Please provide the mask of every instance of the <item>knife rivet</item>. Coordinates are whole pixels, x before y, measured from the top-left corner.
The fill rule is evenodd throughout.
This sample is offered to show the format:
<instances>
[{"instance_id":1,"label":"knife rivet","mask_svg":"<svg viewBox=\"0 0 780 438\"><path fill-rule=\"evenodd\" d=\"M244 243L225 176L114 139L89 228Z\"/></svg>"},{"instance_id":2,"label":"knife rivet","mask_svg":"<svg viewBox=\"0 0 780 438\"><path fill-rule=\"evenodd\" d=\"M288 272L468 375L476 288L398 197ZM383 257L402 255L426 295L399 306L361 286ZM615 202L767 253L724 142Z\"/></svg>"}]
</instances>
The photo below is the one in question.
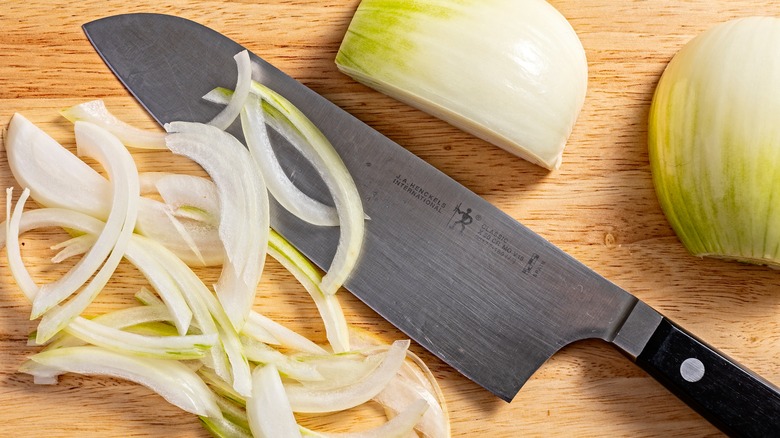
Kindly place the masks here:
<instances>
[{"instance_id":1,"label":"knife rivet","mask_svg":"<svg viewBox=\"0 0 780 438\"><path fill-rule=\"evenodd\" d=\"M689 358L682 362L680 369L680 373L683 378L687 381L693 383L697 382L702 379L705 373L705 368L703 363L699 359L693 358Z\"/></svg>"}]
</instances>

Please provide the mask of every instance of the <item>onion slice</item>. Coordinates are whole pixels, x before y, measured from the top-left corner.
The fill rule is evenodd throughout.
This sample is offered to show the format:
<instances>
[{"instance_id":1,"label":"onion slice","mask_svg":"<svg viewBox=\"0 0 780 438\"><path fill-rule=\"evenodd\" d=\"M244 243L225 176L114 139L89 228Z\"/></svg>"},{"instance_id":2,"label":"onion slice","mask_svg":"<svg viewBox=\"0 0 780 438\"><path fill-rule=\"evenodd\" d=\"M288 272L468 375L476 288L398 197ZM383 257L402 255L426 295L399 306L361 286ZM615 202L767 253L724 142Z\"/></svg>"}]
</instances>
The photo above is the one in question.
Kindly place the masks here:
<instances>
[{"instance_id":1,"label":"onion slice","mask_svg":"<svg viewBox=\"0 0 780 438\"><path fill-rule=\"evenodd\" d=\"M131 125L118 118L109 111L103 100L94 100L73 106L61 111L61 113L64 117L72 122L81 121L86 121L97 125L107 130L116 136L124 144L129 147L148 149L166 149L164 132L144 130Z\"/></svg>"},{"instance_id":2,"label":"onion slice","mask_svg":"<svg viewBox=\"0 0 780 438\"><path fill-rule=\"evenodd\" d=\"M11 210L11 200L13 189L9 187L6 191L7 196L6 209L6 213L7 217L5 229L6 233L6 242L9 267L14 280L26 297L32 302L39 291L39 287L32 278L22 259L19 241L20 227L20 223L22 219L24 206L30 194L29 189L24 189L12 213Z\"/></svg>"},{"instance_id":3,"label":"onion slice","mask_svg":"<svg viewBox=\"0 0 780 438\"><path fill-rule=\"evenodd\" d=\"M292 383L286 384L285 388L294 412L307 413L320 413L340 411L352 408L368 401L374 397L391 381L402 365L410 342L406 341L395 341L385 354L385 358L377 368L368 376L351 385L331 390L322 390L310 388L300 384Z\"/></svg>"},{"instance_id":4,"label":"onion slice","mask_svg":"<svg viewBox=\"0 0 780 438\"><path fill-rule=\"evenodd\" d=\"M87 154L98 160L106 168L111 179L112 199L109 213L105 224L93 246L67 274L52 283L42 285L33 302L31 319L37 318L70 296L90 279L101 267L108 256L113 252L121 235L126 242L135 225L137 199L140 192L135 165L130 155L116 137L96 125L85 122L76 122L77 147L80 154ZM122 254L115 254L112 259L118 264ZM113 272L112 267L106 276L106 281Z\"/></svg>"},{"instance_id":5,"label":"onion slice","mask_svg":"<svg viewBox=\"0 0 780 438\"><path fill-rule=\"evenodd\" d=\"M337 353L345 352L350 350L348 325L337 296L325 294L320 287L322 277L319 272L310 261L280 235L272 230L269 236L269 244L268 253L297 278L311 296L317 307L326 329L326 335L333 350Z\"/></svg>"},{"instance_id":6,"label":"onion slice","mask_svg":"<svg viewBox=\"0 0 780 438\"><path fill-rule=\"evenodd\" d=\"M64 330L68 333L91 344L115 351L134 354L147 357L154 357L162 359L197 359L203 357L206 351L218 342L217 335L153 336L147 336L124 331L81 317L76 317Z\"/></svg>"},{"instance_id":7,"label":"onion slice","mask_svg":"<svg viewBox=\"0 0 780 438\"><path fill-rule=\"evenodd\" d=\"M219 376L226 381L231 381L236 391L243 395L249 395L251 391L251 372L237 333L217 300L206 286L188 266L171 252L161 245L149 239L139 239L143 244L144 250L149 251L150 256L157 259L182 290L189 291L185 296L193 312L193 316L203 333L218 333L221 344L211 349L211 357L214 361L211 365ZM224 363L225 354L229 363L229 370Z\"/></svg>"},{"instance_id":8,"label":"onion slice","mask_svg":"<svg viewBox=\"0 0 780 438\"><path fill-rule=\"evenodd\" d=\"M43 343L64 327L74 318L84 311L99 293L112 275L122 258L133 231L137 215L137 204L140 191L138 179L138 173L132 158L127 150L116 137L96 125L85 122L76 122L75 127L77 146L79 152L97 159L108 171L112 178L123 183L116 185L123 190L115 194L116 197L121 197L124 202L122 210L124 214L122 225L109 256L89 283L74 297L62 306L55 307L44 315L38 327L37 342ZM35 300L44 295L40 293Z\"/></svg>"},{"instance_id":9,"label":"onion slice","mask_svg":"<svg viewBox=\"0 0 780 438\"><path fill-rule=\"evenodd\" d=\"M315 366L306 363L284 354L277 350L261 342L242 336L241 339L247 359L251 362L262 364L273 364L283 376L299 381L321 381L325 379Z\"/></svg>"},{"instance_id":10,"label":"onion slice","mask_svg":"<svg viewBox=\"0 0 780 438\"><path fill-rule=\"evenodd\" d=\"M347 279L356 265L359 257L365 231L365 218L360 195L350 173L338 153L320 130L296 107L285 98L262 84L252 81L252 92L257 94L278 112L284 120L279 122L294 126L306 141L295 144L303 155L311 162L318 171L330 192L339 216L340 236L335 255L320 285L325 294L335 294Z\"/></svg>"},{"instance_id":11,"label":"onion slice","mask_svg":"<svg viewBox=\"0 0 780 438\"><path fill-rule=\"evenodd\" d=\"M259 366L252 372L253 382L252 396L248 398L246 406L250 429L256 437L291 438L301 437L301 435L281 379L276 367L272 363L264 366Z\"/></svg>"},{"instance_id":12,"label":"onion slice","mask_svg":"<svg viewBox=\"0 0 780 438\"><path fill-rule=\"evenodd\" d=\"M52 378L67 372L89 375L104 375L129 380L142 385L156 392L172 404L183 410L197 415L220 418L221 414L214 395L197 375L189 367L177 361L138 357L120 353L93 346L83 346L49 350L34 355L20 367L20 371L37 377Z\"/></svg>"},{"instance_id":13,"label":"onion slice","mask_svg":"<svg viewBox=\"0 0 780 438\"><path fill-rule=\"evenodd\" d=\"M216 184L220 205L219 234L224 247L226 256L221 275L215 287L219 299L235 329L239 331L244 324L254 301L265 258L270 222L268 197L263 180L248 152L239 141L227 133L208 125L184 122L174 122L165 126L169 134L165 141L173 153L187 156L202 166Z\"/></svg>"},{"instance_id":14,"label":"onion slice","mask_svg":"<svg viewBox=\"0 0 780 438\"><path fill-rule=\"evenodd\" d=\"M68 208L87 213L104 221L107 217L110 209L111 187L108 181L92 168L22 115L17 113L12 117L8 127L5 145L9 165L14 177L20 186L30 189L32 199L42 206Z\"/></svg>"},{"instance_id":15,"label":"onion slice","mask_svg":"<svg viewBox=\"0 0 780 438\"><path fill-rule=\"evenodd\" d=\"M410 404L405 410L382 425L375 428L357 432L339 433L323 433L306 429L306 436L312 436L318 438L374 438L405 437L416 436L413 431L416 425L429 407L428 403L425 400L419 399Z\"/></svg>"},{"instance_id":16,"label":"onion slice","mask_svg":"<svg viewBox=\"0 0 780 438\"><path fill-rule=\"evenodd\" d=\"M433 438L446 437L439 423L441 414L426 420L431 411L441 413L438 388L423 364L418 371L407 362L409 341L397 341L390 346L371 344L352 337L338 299L333 295L357 263L365 223L360 198L344 165L324 135L282 97L258 84L250 84L250 97L238 99L244 114L252 106L267 144L266 123L290 141L317 168L333 199L341 235L331 271L325 275L269 225L268 190L255 157L229 134L211 125L179 122L166 125L165 147L200 164L212 179L161 172L139 174L126 147L107 129L82 119L75 121L77 153L95 158L106 171L107 180L19 115L14 139L17 168L33 171L31 181L40 185L44 169L56 165L50 157L28 158L23 148L33 148L41 156L47 147L78 174L76 181L91 181L109 190L93 191L87 203L65 198L61 205L24 212L24 204L33 191L26 188L13 209L11 188L7 191L6 224L0 226L0 247L7 246L12 273L32 302L50 300L37 331L28 345L45 344L44 350L23 364L20 370L32 375L35 383L56 383L58 375L68 372L114 376L146 385L180 408L198 415L206 428L218 436L330 436L355 437L415 436L414 428ZM312 297L323 320L330 346L328 350L252 309L267 252L296 277ZM65 292L41 298L53 289L37 287L21 258L19 234L41 227L61 227L71 236L51 247L56 252L53 263L81 255L77 265L97 265L94 275L69 275L58 281L80 290L70 300ZM349 409L373 399L383 405L389 420L379 427L350 434L322 435L299 426L294 413L334 412ZM143 287L135 296L142 305L87 318L81 315L109 280L122 257L136 267L157 294ZM205 264L207 253L223 268L213 292L179 254L195 260L202 249L204 257L194 263ZM30 147L30 138L43 138L45 148ZM44 199L58 190L39 186ZM96 111L110 115L101 101ZM365 345L361 350L350 351L356 345Z\"/></svg>"},{"instance_id":17,"label":"onion slice","mask_svg":"<svg viewBox=\"0 0 780 438\"><path fill-rule=\"evenodd\" d=\"M327 354L327 351L307 338L256 311L251 311L244 329L245 334L252 335L257 329L262 330L268 333L282 346L301 352L307 352L313 354ZM256 335L252 337L259 339Z\"/></svg>"},{"instance_id":18,"label":"onion slice","mask_svg":"<svg viewBox=\"0 0 780 438\"><path fill-rule=\"evenodd\" d=\"M297 188L284 171L273 149L268 135L262 100L251 94L241 113L242 128L249 150L261 171L267 183L268 189L275 199L287 210L299 218L314 225L325 226L337 226L339 222L338 214L335 208L324 204L310 197Z\"/></svg>"},{"instance_id":19,"label":"onion slice","mask_svg":"<svg viewBox=\"0 0 780 438\"><path fill-rule=\"evenodd\" d=\"M225 108L212 119L208 124L223 130L227 129L239 115L243 107L250 90L252 70L248 50L244 50L233 56L236 63L237 71L236 91Z\"/></svg>"},{"instance_id":20,"label":"onion slice","mask_svg":"<svg viewBox=\"0 0 780 438\"><path fill-rule=\"evenodd\" d=\"M330 142L314 124L297 108L285 98L264 85L253 81L251 91L262 99L260 105L254 105L249 98L247 102L248 107L242 113L245 136L257 159L267 161L263 169L269 181L276 180L271 186L277 191L273 195L292 213L311 223L330 224L333 220L326 218L333 213L321 211L312 217L308 210L316 201L299 191L284 173L271 149L265 144L263 120L269 124L302 154L316 169L328 188L333 199L340 227L340 238L336 253L327 274L323 277L321 287L326 294L335 294L349 276L357 263L363 239L365 217L360 196L349 172ZM224 103L229 90L215 89L203 98L214 102ZM308 212L301 214L295 212L305 205ZM267 117L260 114L259 108Z\"/></svg>"},{"instance_id":21,"label":"onion slice","mask_svg":"<svg viewBox=\"0 0 780 438\"><path fill-rule=\"evenodd\" d=\"M167 307L180 334L187 333L192 313L181 289L154 257L150 257L140 244L140 240L145 238L134 234L129 242L124 255L139 270L162 297L162 301ZM103 222L85 214L72 210L53 208L42 208L25 212L16 226L19 234L38 228L49 227L59 227L85 233L78 237L94 241L95 236L104 226ZM12 260L14 252L9 243L9 256Z\"/></svg>"}]
</instances>

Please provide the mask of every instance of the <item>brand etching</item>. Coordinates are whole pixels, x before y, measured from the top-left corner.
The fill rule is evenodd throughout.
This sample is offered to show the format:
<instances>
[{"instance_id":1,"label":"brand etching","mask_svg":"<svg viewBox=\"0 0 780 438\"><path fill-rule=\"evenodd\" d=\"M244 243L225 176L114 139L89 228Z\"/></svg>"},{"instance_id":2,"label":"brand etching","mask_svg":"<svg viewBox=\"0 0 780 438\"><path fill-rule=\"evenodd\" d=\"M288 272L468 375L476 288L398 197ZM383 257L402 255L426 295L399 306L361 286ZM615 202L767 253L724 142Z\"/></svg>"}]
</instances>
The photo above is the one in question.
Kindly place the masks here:
<instances>
[{"instance_id":1,"label":"brand etching","mask_svg":"<svg viewBox=\"0 0 780 438\"><path fill-rule=\"evenodd\" d=\"M399 187L404 191L418 200L428 207L440 213L442 213L447 207L447 203L438 196L417 183L399 174L393 179L393 184Z\"/></svg>"},{"instance_id":2,"label":"brand etching","mask_svg":"<svg viewBox=\"0 0 780 438\"><path fill-rule=\"evenodd\" d=\"M453 209L453 213L449 222L447 226L451 229L457 229L461 234L465 231L467 226L471 225L475 221L471 214L473 209L469 208L460 209L462 208L462 204L460 203Z\"/></svg>"},{"instance_id":3,"label":"brand etching","mask_svg":"<svg viewBox=\"0 0 780 438\"><path fill-rule=\"evenodd\" d=\"M511 243L510 239L505 234L486 224L482 223L477 231L477 236L480 241L486 245L496 254L511 263L522 266L521 271L524 274L537 277L545 264L538 254L534 253L529 255L521 253L519 249Z\"/></svg>"}]
</instances>

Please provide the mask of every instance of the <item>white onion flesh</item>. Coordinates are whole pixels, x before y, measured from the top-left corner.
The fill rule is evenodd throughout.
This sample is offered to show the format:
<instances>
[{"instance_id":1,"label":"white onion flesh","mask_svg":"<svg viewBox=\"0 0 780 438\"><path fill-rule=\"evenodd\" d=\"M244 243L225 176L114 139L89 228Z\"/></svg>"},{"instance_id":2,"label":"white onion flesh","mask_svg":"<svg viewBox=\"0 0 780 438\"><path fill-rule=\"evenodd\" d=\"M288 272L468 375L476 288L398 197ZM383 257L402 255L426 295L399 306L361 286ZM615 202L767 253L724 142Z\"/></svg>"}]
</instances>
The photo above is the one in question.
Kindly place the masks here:
<instances>
[{"instance_id":1,"label":"white onion flesh","mask_svg":"<svg viewBox=\"0 0 780 438\"><path fill-rule=\"evenodd\" d=\"M270 224L268 199L265 185L248 151L233 137L223 131L208 125L183 122L176 122L165 125L169 135L165 140L170 150L177 154L184 155L200 164L213 180L217 189L220 206L219 233L226 255L222 272L215 288L220 301L236 330L240 330L247 318L256 294L256 290L263 268ZM252 245L244 244L248 240Z\"/></svg>"},{"instance_id":2,"label":"white onion flesh","mask_svg":"<svg viewBox=\"0 0 780 438\"><path fill-rule=\"evenodd\" d=\"M307 431L307 436L314 436L318 438L390 438L392 437L405 438L416 435L413 430L429 407L428 403L424 400L420 399L415 401L406 407L404 411L394 417L382 425L375 428L358 432L336 433L324 433L312 431Z\"/></svg>"},{"instance_id":3,"label":"white onion flesh","mask_svg":"<svg viewBox=\"0 0 780 438\"><path fill-rule=\"evenodd\" d=\"M322 226L337 226L339 222L338 214L335 208L324 204L308 196L298 189L283 170L271 145L270 139L268 135L262 101L255 96L250 96L241 114L242 125L249 149L267 181L269 191L282 206L300 219L312 224Z\"/></svg>"},{"instance_id":4,"label":"white onion flesh","mask_svg":"<svg viewBox=\"0 0 780 438\"><path fill-rule=\"evenodd\" d=\"M250 334L254 333L257 329L265 331L273 337L277 344L297 351L308 352L314 354L326 354L327 351L304 336L292 330L256 311L251 311L244 329L245 333Z\"/></svg>"},{"instance_id":5,"label":"white onion flesh","mask_svg":"<svg viewBox=\"0 0 780 438\"><path fill-rule=\"evenodd\" d=\"M129 147L145 149L166 149L164 132L144 130L133 126L114 116L108 109L103 100L94 100L67 108L60 113L71 122L82 121L86 121L98 125L112 133L124 144Z\"/></svg>"},{"instance_id":6,"label":"white onion flesh","mask_svg":"<svg viewBox=\"0 0 780 438\"><path fill-rule=\"evenodd\" d=\"M93 157L102 164L116 181L121 181L114 196L120 199L119 205L122 205L123 220L114 245L108 257L92 279L71 299L67 303L53 308L44 314L38 327L37 337L38 343L43 343L67 325L73 318L82 313L100 292L110 278L123 257L134 228L137 215L137 204L140 192L137 169L131 155L116 137L96 125L85 122L76 122L75 128L77 147L80 153ZM36 300L45 295L39 293Z\"/></svg>"},{"instance_id":7,"label":"white onion flesh","mask_svg":"<svg viewBox=\"0 0 780 438\"><path fill-rule=\"evenodd\" d=\"M320 130L295 106L282 96L262 84L252 81L252 92L257 94L285 118L288 124L298 130L305 141L296 142L294 146L315 166L329 190L339 217L340 237L334 258L319 286L325 294L335 294L348 278L358 261L365 232L365 216L360 195L350 174L340 156Z\"/></svg>"},{"instance_id":8,"label":"white onion flesh","mask_svg":"<svg viewBox=\"0 0 780 438\"><path fill-rule=\"evenodd\" d=\"M246 407L250 429L254 436L265 438L299 438L301 435L281 379L276 367L272 364L256 367L252 374L253 378L253 387L252 396L247 399Z\"/></svg>"},{"instance_id":9,"label":"white onion flesh","mask_svg":"<svg viewBox=\"0 0 780 438\"><path fill-rule=\"evenodd\" d=\"M299 381L321 381L325 379L319 372L316 367L291 357L263 343L250 338L242 337L241 339L247 359L251 362L262 364L271 364L275 366L280 373L286 377Z\"/></svg>"},{"instance_id":10,"label":"white onion flesh","mask_svg":"<svg viewBox=\"0 0 780 438\"><path fill-rule=\"evenodd\" d=\"M381 364L368 376L351 385L333 390L317 390L298 384L287 384L285 388L294 412L309 413L319 413L340 411L352 408L368 401L374 397L389 383L400 368L403 362L409 345L409 341L395 341L387 352Z\"/></svg>"},{"instance_id":11,"label":"white onion flesh","mask_svg":"<svg viewBox=\"0 0 780 438\"><path fill-rule=\"evenodd\" d=\"M39 287L35 282L23 262L19 243L20 225L23 215L24 206L30 194L29 189L24 189L22 194L18 200L16 206L12 211L11 206L12 188L6 190L7 198L6 209L7 217L5 230L6 230L5 242L7 249L9 267L14 280L19 288L31 302L39 291Z\"/></svg>"},{"instance_id":12,"label":"white onion flesh","mask_svg":"<svg viewBox=\"0 0 780 438\"><path fill-rule=\"evenodd\" d=\"M212 365L220 377L233 384L236 390L243 395L248 395L251 391L251 373L238 336L231 322L217 300L200 279L185 263L164 247L148 239L139 239L144 245L144 249L160 262L182 290L190 292L185 295L192 310L194 318L204 333L217 333L222 344L210 350L214 361ZM227 355L227 364L224 360Z\"/></svg>"},{"instance_id":13,"label":"white onion flesh","mask_svg":"<svg viewBox=\"0 0 780 438\"><path fill-rule=\"evenodd\" d=\"M340 71L377 90L422 110L545 168L554 169L560 166L565 145L585 100L588 77L588 68L585 51L575 31L563 15L545 0L481 0L459 1L424 0L361 0L336 55L336 63Z\"/></svg>"},{"instance_id":14,"label":"white onion flesh","mask_svg":"<svg viewBox=\"0 0 780 438\"><path fill-rule=\"evenodd\" d=\"M270 232L268 253L294 275L309 293L316 305L324 323L328 340L334 352L338 353L350 351L348 326L338 299L333 295L325 294L320 287L322 277L313 265L296 249L275 232Z\"/></svg>"},{"instance_id":15,"label":"white onion flesh","mask_svg":"<svg viewBox=\"0 0 780 438\"><path fill-rule=\"evenodd\" d=\"M14 177L20 186L30 189L32 199L42 206L66 208L84 212L105 221L110 209L111 189L109 182L92 168L30 121L20 114L15 114L9 123L5 147L9 165Z\"/></svg>"},{"instance_id":16,"label":"white onion flesh","mask_svg":"<svg viewBox=\"0 0 780 438\"><path fill-rule=\"evenodd\" d=\"M243 113L245 135L257 158L265 152L267 161L261 169L270 176L265 179L274 181L276 193L271 192L283 206L290 205L287 209L301 219L314 224L330 225L336 222L340 227L340 238L334 258L320 286L326 294L335 294L349 276L357 263L363 238L365 216L357 189L343 162L329 141L305 115L282 96L258 82L252 82L251 92L261 97L261 103L245 109ZM298 190L283 171L267 141L264 123L268 123L305 157L316 169L328 188L335 204L337 220L332 218L333 212L327 207ZM223 104L230 92L223 89L216 89L206 95L205 99ZM298 211L304 205L308 207L303 215ZM260 115L260 109L269 116Z\"/></svg>"},{"instance_id":17,"label":"white onion flesh","mask_svg":"<svg viewBox=\"0 0 780 438\"><path fill-rule=\"evenodd\" d=\"M11 189L7 190L6 221L0 232L0 248L6 246L11 270L18 285L33 303L50 290L39 288L23 264L19 235L43 227L62 228L72 236L52 245L53 263L80 256L77 266L91 253L100 250L107 254L95 274L81 282L65 277L80 290L68 301L54 297L29 345L45 345L44 349L21 367L36 383L54 384L60 374L68 372L124 378L150 387L176 406L200 416L206 428L219 436L251 436L298 436L312 432L297 425L293 412L321 412L341 410L366 402L393 386L394 376L400 376L410 341L398 341L388 348L383 346L351 353L349 329L337 297L325 291L321 271L269 227L267 189L253 158L233 137L209 125L180 123L167 125L166 146L199 162L211 179L161 172L139 174L123 142L99 124L118 122L119 135L141 138L143 133L121 125L101 102L71 108L79 155L93 156L106 171L108 180L19 115L13 132L15 169L26 174L36 190L24 189L14 209ZM308 290L323 320L332 352L251 308L267 250ZM333 149L309 121L280 96L255 84L272 104L265 103L276 119L270 123L297 134L297 147L323 171L334 168ZM90 318L81 316L124 258L137 268L155 292L142 287L135 297L143 305L117 310ZM381 426L348 436L361 437L407 436L422 417L425 407L407 392L387 405L406 407L389 412L390 420ZM67 170L72 167L74 179L62 183L72 189L86 181L104 188L86 192L86 201L44 186L45 169L55 165L54 156ZM210 291L189 264L221 264L233 270ZM344 247L354 247L349 221L362 223L365 217L360 207L344 216L344 208L336 209ZM234 291L236 287L252 293L226 306L219 287ZM334 278L347 278L357 258L335 264ZM351 193L342 175L332 176L337 197ZM44 207L23 212L27 198L37 191ZM108 245L101 238L108 227L106 221L120 224ZM242 299L246 301L241 316L234 315ZM38 151L35 159L25 156L27 150ZM254 94L248 99L261 108ZM30 144L34 140L43 142L43 146Z\"/></svg>"},{"instance_id":18,"label":"white onion flesh","mask_svg":"<svg viewBox=\"0 0 780 438\"><path fill-rule=\"evenodd\" d=\"M236 63L237 71L236 90L225 108L216 115L208 124L216 127L222 130L226 130L239 115L245 103L250 91L251 79L252 72L250 59L247 49L235 54L234 59Z\"/></svg>"},{"instance_id":19,"label":"white onion flesh","mask_svg":"<svg viewBox=\"0 0 780 438\"><path fill-rule=\"evenodd\" d=\"M124 353L132 353L140 356L164 359L199 359L218 341L217 335L153 336L141 335L117 329L81 317L77 317L63 329L68 333L93 345Z\"/></svg>"},{"instance_id":20,"label":"white onion flesh","mask_svg":"<svg viewBox=\"0 0 780 438\"><path fill-rule=\"evenodd\" d=\"M107 170L111 183L112 198L110 212L104 226L90 250L85 254L71 270L53 283L42 285L33 302L31 320L39 317L70 296L90 279L99 270L107 270L99 277L107 280L113 272L111 265L117 265L122 256L121 252L134 228L137 215L137 201L140 191L135 165L130 155L116 137L96 125L78 121L75 127L78 148L99 161ZM112 264L101 267L113 251ZM114 251L121 236L124 242L119 251ZM99 285L90 289L97 290L103 286Z\"/></svg>"},{"instance_id":21,"label":"white onion flesh","mask_svg":"<svg viewBox=\"0 0 780 438\"><path fill-rule=\"evenodd\" d=\"M32 356L29 361L22 366L20 371L34 375L40 372L51 377L67 372L89 375L104 375L129 380L147 387L156 392L172 404L188 412L198 415L220 418L221 414L213 395L200 378L188 367L180 362L176 361L138 357L106 350L98 347L82 346L45 351Z\"/></svg>"}]
</instances>

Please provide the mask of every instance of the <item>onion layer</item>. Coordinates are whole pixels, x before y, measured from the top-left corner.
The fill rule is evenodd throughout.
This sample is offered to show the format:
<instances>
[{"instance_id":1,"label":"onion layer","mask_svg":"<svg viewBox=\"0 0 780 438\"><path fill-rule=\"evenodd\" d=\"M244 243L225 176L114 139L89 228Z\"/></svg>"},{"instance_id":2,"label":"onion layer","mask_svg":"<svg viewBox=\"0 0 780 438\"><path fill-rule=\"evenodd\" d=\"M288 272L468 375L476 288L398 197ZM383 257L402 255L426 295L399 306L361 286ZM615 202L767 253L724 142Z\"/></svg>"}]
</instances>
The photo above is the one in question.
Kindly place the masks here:
<instances>
[{"instance_id":1,"label":"onion layer","mask_svg":"<svg viewBox=\"0 0 780 438\"><path fill-rule=\"evenodd\" d=\"M780 191L780 123L776 120L780 110L780 18L754 17L734 20L716 26L696 37L680 50L668 65L657 87L650 112L649 125L649 151L654 184L663 211L682 243L693 255L735 259L752 263L780 265L780 206L776 200Z\"/></svg>"}]
</instances>

